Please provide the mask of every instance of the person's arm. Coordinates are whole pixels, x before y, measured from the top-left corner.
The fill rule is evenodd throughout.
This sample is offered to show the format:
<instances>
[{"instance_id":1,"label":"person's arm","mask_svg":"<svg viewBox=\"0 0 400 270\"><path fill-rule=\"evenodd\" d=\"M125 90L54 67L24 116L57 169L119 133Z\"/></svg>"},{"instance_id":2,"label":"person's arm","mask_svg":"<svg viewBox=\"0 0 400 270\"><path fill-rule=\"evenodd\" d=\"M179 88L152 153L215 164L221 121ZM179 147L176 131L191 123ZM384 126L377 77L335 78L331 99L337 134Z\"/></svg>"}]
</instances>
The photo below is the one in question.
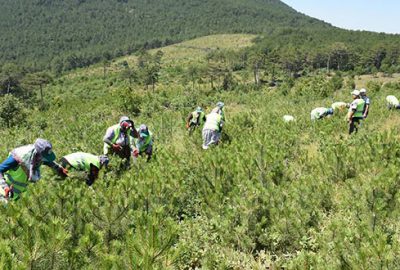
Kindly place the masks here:
<instances>
[{"instance_id":1,"label":"person's arm","mask_svg":"<svg viewBox=\"0 0 400 270\"><path fill-rule=\"evenodd\" d=\"M368 114L369 108L369 104L366 104L365 111L363 117L364 115L364 119Z\"/></svg>"},{"instance_id":2,"label":"person's arm","mask_svg":"<svg viewBox=\"0 0 400 270\"><path fill-rule=\"evenodd\" d=\"M368 114L370 105L370 102L369 97L366 101L364 114L363 117L366 118Z\"/></svg>"},{"instance_id":3,"label":"person's arm","mask_svg":"<svg viewBox=\"0 0 400 270\"><path fill-rule=\"evenodd\" d=\"M348 122L351 122L354 115L357 109L357 103L355 102L353 102L350 104L350 108L348 114Z\"/></svg>"},{"instance_id":4,"label":"person's arm","mask_svg":"<svg viewBox=\"0 0 400 270\"><path fill-rule=\"evenodd\" d=\"M55 162L53 162L43 161L43 164L51 168L55 171L61 176L66 177L68 176L68 170L63 167L59 164Z\"/></svg>"},{"instance_id":5,"label":"person's arm","mask_svg":"<svg viewBox=\"0 0 400 270\"><path fill-rule=\"evenodd\" d=\"M139 134L135 127L133 123L132 122L132 127L131 128L133 135L134 138L139 138Z\"/></svg>"},{"instance_id":6,"label":"person's arm","mask_svg":"<svg viewBox=\"0 0 400 270\"><path fill-rule=\"evenodd\" d=\"M351 122L352 120L356 110L353 110L353 109L349 111L348 116L348 121Z\"/></svg>"},{"instance_id":7,"label":"person's arm","mask_svg":"<svg viewBox=\"0 0 400 270\"><path fill-rule=\"evenodd\" d=\"M19 165L17 161L11 156L10 156L0 164L0 179L3 179L3 174L9 170L15 168Z\"/></svg>"},{"instance_id":8,"label":"person's arm","mask_svg":"<svg viewBox=\"0 0 400 270\"><path fill-rule=\"evenodd\" d=\"M95 181L98 177L99 171L100 170L91 164L90 167L90 171L87 179L86 180L86 184L89 186L91 186Z\"/></svg>"},{"instance_id":9,"label":"person's arm","mask_svg":"<svg viewBox=\"0 0 400 270\"><path fill-rule=\"evenodd\" d=\"M186 121L186 128L188 129L190 127L190 123L193 118L193 114L191 113L190 113L187 118Z\"/></svg>"},{"instance_id":10,"label":"person's arm","mask_svg":"<svg viewBox=\"0 0 400 270\"><path fill-rule=\"evenodd\" d=\"M106 133L103 139L103 142L110 146L114 145L113 144L111 140L114 136L114 130L112 129L108 129L106 132Z\"/></svg>"}]
</instances>

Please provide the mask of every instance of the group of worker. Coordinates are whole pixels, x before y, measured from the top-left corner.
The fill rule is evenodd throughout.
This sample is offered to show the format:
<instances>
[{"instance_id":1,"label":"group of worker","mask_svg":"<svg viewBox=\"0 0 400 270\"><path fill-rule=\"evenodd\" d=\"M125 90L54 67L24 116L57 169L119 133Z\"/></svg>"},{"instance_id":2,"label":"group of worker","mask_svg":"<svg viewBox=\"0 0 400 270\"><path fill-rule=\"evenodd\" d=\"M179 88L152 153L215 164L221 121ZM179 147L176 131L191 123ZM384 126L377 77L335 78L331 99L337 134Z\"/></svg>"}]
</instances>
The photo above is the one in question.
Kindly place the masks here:
<instances>
[{"instance_id":1,"label":"group of worker","mask_svg":"<svg viewBox=\"0 0 400 270\"><path fill-rule=\"evenodd\" d=\"M147 157L147 162L151 159L153 152L153 136L147 126L142 124L136 129L132 120L128 116L123 116L118 123L108 128L104 137L103 155L98 156L88 153L78 152L63 156L58 164L50 142L39 138L32 144L19 147L11 151L7 159L0 164L0 200L7 202L10 198L18 199L21 193L25 191L29 183L35 183L41 178L40 165L46 165L55 170L57 174L63 177L68 177L70 171L77 171L84 172L87 186L91 186L98 177L100 169L109 165L109 155L119 156L124 162L124 167L128 168L132 159L136 159L139 155ZM223 127L226 120L225 115L224 104L220 100L207 116L201 107L190 113L186 120L186 127L190 132L203 125L202 134L203 142L202 147L205 151L212 145L218 145L221 137ZM349 135L357 131L361 121L367 118L370 107L370 100L366 94L366 89L352 91L352 103L336 102L329 108L319 107L311 111L311 120L321 119L333 115L336 110L341 111L348 108L347 118L349 125ZM391 95L386 97L387 104L389 109L400 109L400 103L396 97ZM294 121L294 117L286 114L283 121L288 122Z\"/></svg>"},{"instance_id":2,"label":"group of worker","mask_svg":"<svg viewBox=\"0 0 400 270\"><path fill-rule=\"evenodd\" d=\"M311 119L312 121L325 118L330 116L334 114L335 110L341 111L348 107L348 113L346 118L349 124L349 134L352 134L353 132L357 132L362 120L367 119L370 108L370 100L367 94L367 90L363 88L364 89L359 90L355 90L351 92L352 97L353 101L351 103L339 102L334 102L330 108L320 107L315 109L311 111Z\"/></svg>"},{"instance_id":3,"label":"group of worker","mask_svg":"<svg viewBox=\"0 0 400 270\"><path fill-rule=\"evenodd\" d=\"M194 129L204 124L202 132L203 142L202 149L206 150L212 145L218 145L221 137L223 127L226 120L225 117L224 102L219 101L214 109L212 109L210 113L206 115L201 107L197 107L195 111L191 112L187 118L186 123L186 127L189 131L190 135Z\"/></svg>"},{"instance_id":4,"label":"group of worker","mask_svg":"<svg viewBox=\"0 0 400 270\"><path fill-rule=\"evenodd\" d=\"M131 159L136 159L140 155L147 155L147 162L151 159L153 151L153 136L146 125L140 125L138 129L135 129L133 121L128 117L124 116L120 119L119 123L108 128L103 139L104 145L104 150L103 155L98 156L88 153L80 152L72 153L61 158L60 163L56 163L56 155L54 154L52 145L49 141L39 138L34 143L16 148L10 152L9 156L0 165L0 201L6 202L10 199L15 200L19 198L21 193L25 191L29 183L36 183L41 177L40 169L41 165L45 165L55 170L57 174L63 177L68 177L70 171L84 172L87 186L91 186L98 177L100 169L109 165L109 155L116 155L123 159L125 167L129 167Z\"/></svg>"}]
</instances>

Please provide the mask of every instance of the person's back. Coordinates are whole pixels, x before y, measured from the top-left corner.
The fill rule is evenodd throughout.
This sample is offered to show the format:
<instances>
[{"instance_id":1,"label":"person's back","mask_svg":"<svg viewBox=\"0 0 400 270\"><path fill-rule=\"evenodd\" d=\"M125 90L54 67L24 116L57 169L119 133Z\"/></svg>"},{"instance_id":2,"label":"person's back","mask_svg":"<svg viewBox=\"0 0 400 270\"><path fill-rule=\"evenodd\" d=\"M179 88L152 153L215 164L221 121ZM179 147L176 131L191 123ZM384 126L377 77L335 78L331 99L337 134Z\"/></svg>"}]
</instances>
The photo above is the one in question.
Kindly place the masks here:
<instances>
[{"instance_id":1,"label":"person's back","mask_svg":"<svg viewBox=\"0 0 400 270\"><path fill-rule=\"evenodd\" d=\"M223 125L222 117L219 113L213 112L212 112L206 116L206 122L203 128L202 134L203 138L203 146L202 146L204 150L208 149L209 145L214 144L218 145L220 138Z\"/></svg>"},{"instance_id":2,"label":"person's back","mask_svg":"<svg viewBox=\"0 0 400 270\"><path fill-rule=\"evenodd\" d=\"M73 169L80 171L85 171L89 172L90 170L90 166L91 164L97 167L98 168L100 168L100 161L98 156L89 153L79 152L75 152L77 153L72 153L63 157Z\"/></svg>"},{"instance_id":3,"label":"person's back","mask_svg":"<svg viewBox=\"0 0 400 270\"><path fill-rule=\"evenodd\" d=\"M204 112L200 109L199 108L194 111L190 113L187 119L188 126L197 125L195 126L200 126L205 120L205 116Z\"/></svg>"},{"instance_id":4,"label":"person's back","mask_svg":"<svg viewBox=\"0 0 400 270\"><path fill-rule=\"evenodd\" d=\"M108 165L109 161L108 157L104 155L98 156L89 153L79 152L75 152L77 153L72 153L65 156L61 158L61 163L64 168L68 168L68 170L73 171L79 174L84 173L86 180L86 185L91 186L98 177L100 169L104 166ZM78 175L78 178L83 178L80 176Z\"/></svg>"},{"instance_id":5,"label":"person's back","mask_svg":"<svg viewBox=\"0 0 400 270\"><path fill-rule=\"evenodd\" d=\"M360 94L362 99L364 100L363 117L365 119L367 118L370 108L370 100L368 96L367 95L367 90L363 88L363 89L360 90Z\"/></svg>"},{"instance_id":6,"label":"person's back","mask_svg":"<svg viewBox=\"0 0 400 270\"><path fill-rule=\"evenodd\" d=\"M12 193L16 193L15 199L19 198L19 195L26 190L29 183L36 182L41 178L40 173L40 166L43 164L52 168L60 175L66 176L67 172L65 169L55 162L56 155L52 152L52 144L46 140L38 138L33 144L18 147L11 151L7 159L0 164L0 191L12 190ZM7 191L5 194L0 194L0 197L8 199Z\"/></svg>"},{"instance_id":7,"label":"person's back","mask_svg":"<svg viewBox=\"0 0 400 270\"><path fill-rule=\"evenodd\" d=\"M394 96L392 95L388 95L386 98L387 105L389 109L395 108L399 109L400 107L400 103L398 99Z\"/></svg>"},{"instance_id":8,"label":"person's back","mask_svg":"<svg viewBox=\"0 0 400 270\"><path fill-rule=\"evenodd\" d=\"M358 118L362 119L364 114L364 111L365 103L364 99L363 99L359 97L359 98L353 100L353 101L350 106L349 111L354 111L354 115L353 116L354 118Z\"/></svg>"},{"instance_id":9,"label":"person's back","mask_svg":"<svg viewBox=\"0 0 400 270\"><path fill-rule=\"evenodd\" d=\"M208 130L219 131L221 127L222 116L218 113L214 112L212 112L206 116L206 121L204 125L203 130Z\"/></svg>"},{"instance_id":10,"label":"person's back","mask_svg":"<svg viewBox=\"0 0 400 270\"><path fill-rule=\"evenodd\" d=\"M335 102L331 105L332 109L342 111L348 107L349 107L349 104L348 104L344 102Z\"/></svg>"},{"instance_id":11,"label":"person's back","mask_svg":"<svg viewBox=\"0 0 400 270\"><path fill-rule=\"evenodd\" d=\"M311 114L311 119L312 121L316 120L321 119L327 114L328 110L327 108L323 107L319 107L317 108L316 108L312 110L310 116Z\"/></svg>"}]
</instances>

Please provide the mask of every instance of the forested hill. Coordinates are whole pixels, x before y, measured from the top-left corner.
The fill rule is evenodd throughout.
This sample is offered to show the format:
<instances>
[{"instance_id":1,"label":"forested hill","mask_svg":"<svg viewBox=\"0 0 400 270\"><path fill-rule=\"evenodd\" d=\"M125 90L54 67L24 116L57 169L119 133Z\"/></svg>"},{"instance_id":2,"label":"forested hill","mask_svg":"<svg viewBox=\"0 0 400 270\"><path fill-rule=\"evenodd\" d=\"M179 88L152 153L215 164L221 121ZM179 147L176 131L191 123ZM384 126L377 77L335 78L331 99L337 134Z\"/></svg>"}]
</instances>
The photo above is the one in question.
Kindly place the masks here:
<instances>
[{"instance_id":1,"label":"forested hill","mask_svg":"<svg viewBox=\"0 0 400 270\"><path fill-rule=\"evenodd\" d=\"M68 70L133 52L141 47L152 48L195 37L218 33L269 33L285 27L314 28L330 28L331 26L313 18L301 14L278 0L120 0L0 0L0 63L13 62L26 67L41 68L52 68L56 70Z\"/></svg>"}]
</instances>

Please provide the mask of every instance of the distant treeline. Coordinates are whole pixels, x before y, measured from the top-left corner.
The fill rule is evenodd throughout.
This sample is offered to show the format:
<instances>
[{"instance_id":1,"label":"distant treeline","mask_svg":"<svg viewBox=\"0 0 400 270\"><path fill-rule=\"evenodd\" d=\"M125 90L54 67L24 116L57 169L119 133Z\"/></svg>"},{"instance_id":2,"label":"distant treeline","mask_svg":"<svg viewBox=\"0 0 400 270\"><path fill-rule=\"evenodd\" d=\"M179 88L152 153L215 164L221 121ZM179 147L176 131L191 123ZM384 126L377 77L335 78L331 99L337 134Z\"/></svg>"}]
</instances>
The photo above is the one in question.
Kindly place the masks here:
<instances>
[{"instance_id":1,"label":"distant treeline","mask_svg":"<svg viewBox=\"0 0 400 270\"><path fill-rule=\"evenodd\" d=\"M113 58L131 54L140 50L160 47L199 36L221 33L255 33L260 35L253 49L244 51L232 69L252 68L258 77L261 70L274 77L278 71L283 71L292 76L300 76L304 72L323 68L329 70L354 71L359 74L380 71L391 73L399 72L400 36L379 33L350 31L339 29L320 21L301 14L277 0L191 0L122 0L106 1L84 0L24 0L18 1L0 0L0 56L1 92L9 92L10 84L10 72L16 69L9 66L17 66L20 74L31 73L46 70L58 75L64 72L102 62L106 64Z\"/></svg>"},{"instance_id":2,"label":"distant treeline","mask_svg":"<svg viewBox=\"0 0 400 270\"><path fill-rule=\"evenodd\" d=\"M284 27L329 28L329 25L299 13L277 0L155 0L113 0L109 1L83 0L22 0L18 1L8 0L0 0L0 67L5 63L14 63L34 71L46 69L60 72L90 65L105 60L132 53L141 48L149 49L200 36L221 33L268 33L277 28Z\"/></svg>"}]
</instances>

